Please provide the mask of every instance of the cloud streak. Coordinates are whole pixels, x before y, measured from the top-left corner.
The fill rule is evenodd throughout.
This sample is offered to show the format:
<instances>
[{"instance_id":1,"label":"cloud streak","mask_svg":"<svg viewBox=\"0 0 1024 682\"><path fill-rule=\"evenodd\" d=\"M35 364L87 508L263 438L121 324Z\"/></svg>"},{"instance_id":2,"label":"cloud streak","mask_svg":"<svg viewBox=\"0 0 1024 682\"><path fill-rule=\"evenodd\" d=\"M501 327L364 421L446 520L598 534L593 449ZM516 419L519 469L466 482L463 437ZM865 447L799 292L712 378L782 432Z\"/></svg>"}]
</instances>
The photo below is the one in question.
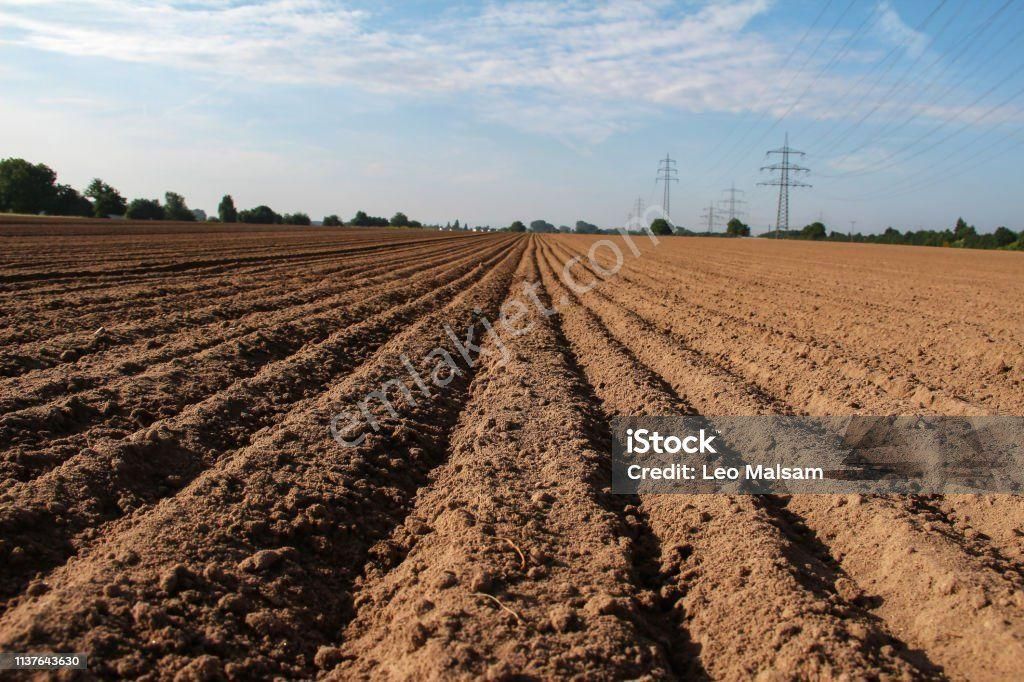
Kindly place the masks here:
<instances>
[{"instance_id":1,"label":"cloud streak","mask_svg":"<svg viewBox=\"0 0 1024 682\"><path fill-rule=\"evenodd\" d=\"M96 57L190 71L224 89L235 83L344 88L398 101L451 100L470 106L481 118L528 132L555 135L572 146L597 143L653 114L668 112L781 113L789 108L793 92L803 92L817 65L799 73L786 73L781 66L790 45L750 27L773 8L773 0L699 0L683 4L659 0L514 0L460 8L405 28L384 26L380 15L330 0L10 0L0 6L0 37L19 46L77 57ZM849 78L833 74L817 83L797 112L818 119L856 115L830 106L850 88ZM877 5L881 35L905 45L909 54L922 49L927 37L909 28L886 0ZM776 92L772 85L791 81L791 93Z\"/></svg>"},{"instance_id":2,"label":"cloud streak","mask_svg":"<svg viewBox=\"0 0 1024 682\"><path fill-rule=\"evenodd\" d=\"M242 4L220 0L191 1L21 0L0 7L0 28L16 45L79 57L97 57L190 70L209 78L238 79L247 82L353 88L374 95L400 95L412 98L464 96L486 117L532 132L565 132L593 142L626 127L636 113L665 107L684 111L741 110L778 60L772 43L745 30L750 22L770 8L770 0L733 0L692 5L684 13L662 0L631 0L491 3L477 11L450 14L415 31L380 28L368 12L321 0L276 0Z\"/></svg>"}]
</instances>

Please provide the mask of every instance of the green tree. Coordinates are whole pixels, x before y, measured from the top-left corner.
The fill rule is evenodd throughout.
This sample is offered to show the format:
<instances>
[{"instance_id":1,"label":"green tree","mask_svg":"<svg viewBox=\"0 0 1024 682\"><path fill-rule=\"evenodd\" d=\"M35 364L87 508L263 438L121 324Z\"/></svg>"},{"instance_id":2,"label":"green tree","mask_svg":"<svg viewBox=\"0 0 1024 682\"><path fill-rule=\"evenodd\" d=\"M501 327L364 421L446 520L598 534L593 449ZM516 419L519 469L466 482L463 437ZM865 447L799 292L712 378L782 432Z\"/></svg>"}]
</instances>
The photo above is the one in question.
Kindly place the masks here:
<instances>
[{"instance_id":1,"label":"green tree","mask_svg":"<svg viewBox=\"0 0 1024 682\"><path fill-rule=\"evenodd\" d=\"M742 237L750 236L750 227L737 218L734 217L727 223L726 234L732 236L744 236Z\"/></svg>"},{"instance_id":2,"label":"green tree","mask_svg":"<svg viewBox=\"0 0 1024 682\"><path fill-rule=\"evenodd\" d=\"M801 238L815 240L825 239L827 235L827 231L825 225L822 223L817 221L804 227L801 232Z\"/></svg>"},{"instance_id":3,"label":"green tree","mask_svg":"<svg viewBox=\"0 0 1024 682\"><path fill-rule=\"evenodd\" d=\"M281 216L265 205L261 205L254 208L240 211L238 215L239 222L250 224L280 224L282 220Z\"/></svg>"},{"instance_id":4,"label":"green tree","mask_svg":"<svg viewBox=\"0 0 1024 682\"><path fill-rule=\"evenodd\" d=\"M120 216L125 214L127 207L127 200L114 188L100 179L96 178L90 183L84 195L93 200L94 216L104 218L114 215Z\"/></svg>"},{"instance_id":5,"label":"green tree","mask_svg":"<svg viewBox=\"0 0 1024 682\"><path fill-rule=\"evenodd\" d=\"M575 232L583 234L595 234L599 232L598 226L582 220L578 220L575 224Z\"/></svg>"},{"instance_id":6,"label":"green tree","mask_svg":"<svg viewBox=\"0 0 1024 682\"><path fill-rule=\"evenodd\" d=\"M70 216L88 217L93 215L93 207L90 201L84 197L76 190L72 186L61 184L56 185L55 197L51 206L51 213L55 215Z\"/></svg>"},{"instance_id":7,"label":"green tree","mask_svg":"<svg viewBox=\"0 0 1024 682\"><path fill-rule=\"evenodd\" d=\"M218 207L218 215L222 223L234 223L238 221L238 213L231 195L224 195Z\"/></svg>"},{"instance_id":8,"label":"green tree","mask_svg":"<svg viewBox=\"0 0 1024 682\"><path fill-rule=\"evenodd\" d=\"M335 213L324 218L322 222L323 226L328 227L340 227L343 225L342 221Z\"/></svg>"},{"instance_id":9,"label":"green tree","mask_svg":"<svg viewBox=\"0 0 1024 682\"><path fill-rule=\"evenodd\" d=\"M299 212L294 214L286 214L283 218L283 223L289 225L293 225L306 226L311 225L311 220L307 214Z\"/></svg>"},{"instance_id":10,"label":"green tree","mask_svg":"<svg viewBox=\"0 0 1024 682\"><path fill-rule=\"evenodd\" d=\"M996 228L994 233L994 237L997 247L1003 247L1008 246L1016 241L1018 237L1013 231L1003 226Z\"/></svg>"},{"instance_id":11,"label":"green tree","mask_svg":"<svg viewBox=\"0 0 1024 682\"><path fill-rule=\"evenodd\" d=\"M0 211L19 213L39 213L50 209L57 195L56 183L56 173L47 166L40 164L32 164L21 158L8 158L0 161Z\"/></svg>"},{"instance_id":12,"label":"green tree","mask_svg":"<svg viewBox=\"0 0 1024 682\"><path fill-rule=\"evenodd\" d=\"M164 220L165 216L165 212L158 200L143 199L139 198L132 201L128 206L125 215L127 218L135 220Z\"/></svg>"},{"instance_id":13,"label":"green tree","mask_svg":"<svg viewBox=\"0 0 1024 682\"><path fill-rule=\"evenodd\" d=\"M398 227L405 227L409 226L409 219L407 215L402 212L396 212L389 221L391 226Z\"/></svg>"},{"instance_id":14,"label":"green tree","mask_svg":"<svg viewBox=\"0 0 1024 682\"><path fill-rule=\"evenodd\" d=\"M957 221L953 232L954 240L960 241L972 238L977 236L975 228L967 224L961 217Z\"/></svg>"},{"instance_id":15,"label":"green tree","mask_svg":"<svg viewBox=\"0 0 1024 682\"><path fill-rule=\"evenodd\" d=\"M360 210L356 214L350 222L350 224L354 226L371 227L385 227L390 224L387 218L380 217L368 216L365 212Z\"/></svg>"},{"instance_id":16,"label":"green tree","mask_svg":"<svg viewBox=\"0 0 1024 682\"><path fill-rule=\"evenodd\" d=\"M672 226L670 224L665 218L657 218L652 221L650 228L653 234L661 236L667 236L673 234Z\"/></svg>"},{"instance_id":17,"label":"green tree","mask_svg":"<svg viewBox=\"0 0 1024 682\"><path fill-rule=\"evenodd\" d=\"M174 192L166 192L164 209L165 219L175 221L194 222L196 218L195 214L189 209L183 196Z\"/></svg>"},{"instance_id":18,"label":"green tree","mask_svg":"<svg viewBox=\"0 0 1024 682\"><path fill-rule=\"evenodd\" d=\"M530 223L530 231L540 233L552 233L557 231L553 224L544 220L535 220Z\"/></svg>"},{"instance_id":19,"label":"green tree","mask_svg":"<svg viewBox=\"0 0 1024 682\"><path fill-rule=\"evenodd\" d=\"M510 232L517 232L519 233L526 232L526 227L520 220L516 220L506 229Z\"/></svg>"}]
</instances>

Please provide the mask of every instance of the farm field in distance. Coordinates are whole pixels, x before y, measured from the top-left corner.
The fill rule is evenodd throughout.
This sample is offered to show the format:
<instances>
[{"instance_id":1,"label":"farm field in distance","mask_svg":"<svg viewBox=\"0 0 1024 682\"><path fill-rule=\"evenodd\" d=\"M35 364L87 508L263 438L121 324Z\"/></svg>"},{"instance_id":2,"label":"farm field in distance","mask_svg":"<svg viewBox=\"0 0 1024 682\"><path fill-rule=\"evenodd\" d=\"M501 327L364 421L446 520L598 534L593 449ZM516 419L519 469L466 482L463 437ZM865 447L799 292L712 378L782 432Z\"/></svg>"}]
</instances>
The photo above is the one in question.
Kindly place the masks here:
<instances>
[{"instance_id":1,"label":"farm field in distance","mask_svg":"<svg viewBox=\"0 0 1024 682\"><path fill-rule=\"evenodd\" d=\"M638 255L621 237L111 222L5 219L0 233L0 651L85 652L95 676L197 679L531 677L773 679L1012 679L1024 663L1024 502L1016 496L623 496L610 494L610 417L642 414L1024 414L1024 259L1019 253L750 239L632 237ZM373 407L381 428L348 449L331 436L331 420L392 379L430 373L437 348L458 359L465 331L516 299L532 328L497 345L490 336L472 368L464 363L432 397Z\"/></svg>"}]
</instances>

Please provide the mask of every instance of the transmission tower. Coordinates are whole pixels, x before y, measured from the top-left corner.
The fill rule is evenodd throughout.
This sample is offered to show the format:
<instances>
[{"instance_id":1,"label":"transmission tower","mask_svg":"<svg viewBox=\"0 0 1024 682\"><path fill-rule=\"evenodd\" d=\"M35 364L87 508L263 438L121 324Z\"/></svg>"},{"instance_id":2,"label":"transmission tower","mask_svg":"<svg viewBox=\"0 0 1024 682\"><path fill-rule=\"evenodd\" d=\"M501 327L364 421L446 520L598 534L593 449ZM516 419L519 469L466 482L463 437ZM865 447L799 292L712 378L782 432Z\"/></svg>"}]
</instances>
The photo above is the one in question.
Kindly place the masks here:
<instances>
[{"instance_id":1,"label":"transmission tower","mask_svg":"<svg viewBox=\"0 0 1024 682\"><path fill-rule=\"evenodd\" d=\"M646 209L645 200L641 197L637 197L629 217L629 222L631 226L643 226L644 218L644 214Z\"/></svg>"},{"instance_id":2,"label":"transmission tower","mask_svg":"<svg viewBox=\"0 0 1024 682\"><path fill-rule=\"evenodd\" d=\"M777 219L775 229L777 239L781 230L789 230L789 188L794 187L811 187L811 185L800 182L792 177L801 173L810 173L809 169L790 162L790 156L798 156L803 157L804 153L790 148L788 144L788 132L785 137L785 142L782 148L768 151L766 156L779 155L782 160L778 163L762 167L761 171L768 171L779 174L771 180L757 184L764 186L776 186L780 187L778 204Z\"/></svg>"},{"instance_id":3,"label":"transmission tower","mask_svg":"<svg viewBox=\"0 0 1024 682\"><path fill-rule=\"evenodd\" d=\"M714 232L716 227L719 223L721 212L717 210L713 201L708 207L703 210L701 217L702 221L706 221L707 231L709 234Z\"/></svg>"},{"instance_id":4,"label":"transmission tower","mask_svg":"<svg viewBox=\"0 0 1024 682\"><path fill-rule=\"evenodd\" d=\"M667 154L665 159L660 160L659 164L657 182L664 182L664 188L662 207L665 219L671 222L670 213L670 187L672 182L678 182L676 165L676 161Z\"/></svg>"},{"instance_id":5,"label":"transmission tower","mask_svg":"<svg viewBox=\"0 0 1024 682\"><path fill-rule=\"evenodd\" d=\"M748 202L741 199L737 199L737 194L742 195L746 193L744 191L735 189L734 182L730 189L723 190L723 193L727 194L728 198L721 201L721 212L728 216L727 220L730 221L737 218L741 218L746 214L742 207Z\"/></svg>"}]
</instances>

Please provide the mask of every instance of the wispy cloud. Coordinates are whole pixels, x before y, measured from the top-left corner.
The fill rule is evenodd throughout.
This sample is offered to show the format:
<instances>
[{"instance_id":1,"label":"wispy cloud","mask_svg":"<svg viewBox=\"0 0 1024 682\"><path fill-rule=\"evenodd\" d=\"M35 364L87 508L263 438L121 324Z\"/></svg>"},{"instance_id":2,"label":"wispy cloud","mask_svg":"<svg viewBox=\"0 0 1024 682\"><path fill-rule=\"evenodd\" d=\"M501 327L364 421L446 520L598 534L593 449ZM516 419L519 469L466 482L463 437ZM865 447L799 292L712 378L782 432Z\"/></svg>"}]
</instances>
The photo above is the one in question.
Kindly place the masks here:
<instances>
[{"instance_id":1,"label":"wispy cloud","mask_svg":"<svg viewBox=\"0 0 1024 682\"><path fill-rule=\"evenodd\" d=\"M878 28L893 44L903 46L908 55L915 58L921 55L927 48L929 42L928 36L912 28L904 22L897 11L892 6L888 0L881 0L876 8L879 13Z\"/></svg>"},{"instance_id":2,"label":"wispy cloud","mask_svg":"<svg viewBox=\"0 0 1024 682\"><path fill-rule=\"evenodd\" d=\"M349 87L377 95L397 94L410 97L463 96L485 116L530 131L566 133L593 142L624 128L638 111L666 107L694 111L742 109L778 59L772 43L745 30L751 20L768 10L771 0L731 0L690 5L684 13L663 0L630 0L491 3L476 11L449 15L416 31L389 30L376 24L370 13L323 0L279 0L242 4L220 0L146 0L130 2L111 0L18 0L0 7L0 26L18 45L75 56L88 56L192 70L211 78L267 83Z\"/></svg>"},{"instance_id":3,"label":"wispy cloud","mask_svg":"<svg viewBox=\"0 0 1024 682\"><path fill-rule=\"evenodd\" d=\"M513 0L458 8L416 25L388 26L379 14L330 0L9 0L0 5L0 33L9 44L78 57L93 57L193 71L217 88L231 88L235 82L353 89L373 97L407 101L454 98L486 121L496 121L527 132L555 135L571 146L592 144L633 126L649 115L664 112L785 112L815 72L816 64L798 74L781 72L781 62L791 47L779 37L754 30L750 25L772 9L773 0L696 0L683 4L661 0ZM831 74L816 85L795 111L821 120L855 114L831 105L851 88L848 76ZM926 48L927 37L906 25L887 0L876 6L880 33L912 56ZM790 92L775 91L778 82L791 82Z\"/></svg>"}]
</instances>

